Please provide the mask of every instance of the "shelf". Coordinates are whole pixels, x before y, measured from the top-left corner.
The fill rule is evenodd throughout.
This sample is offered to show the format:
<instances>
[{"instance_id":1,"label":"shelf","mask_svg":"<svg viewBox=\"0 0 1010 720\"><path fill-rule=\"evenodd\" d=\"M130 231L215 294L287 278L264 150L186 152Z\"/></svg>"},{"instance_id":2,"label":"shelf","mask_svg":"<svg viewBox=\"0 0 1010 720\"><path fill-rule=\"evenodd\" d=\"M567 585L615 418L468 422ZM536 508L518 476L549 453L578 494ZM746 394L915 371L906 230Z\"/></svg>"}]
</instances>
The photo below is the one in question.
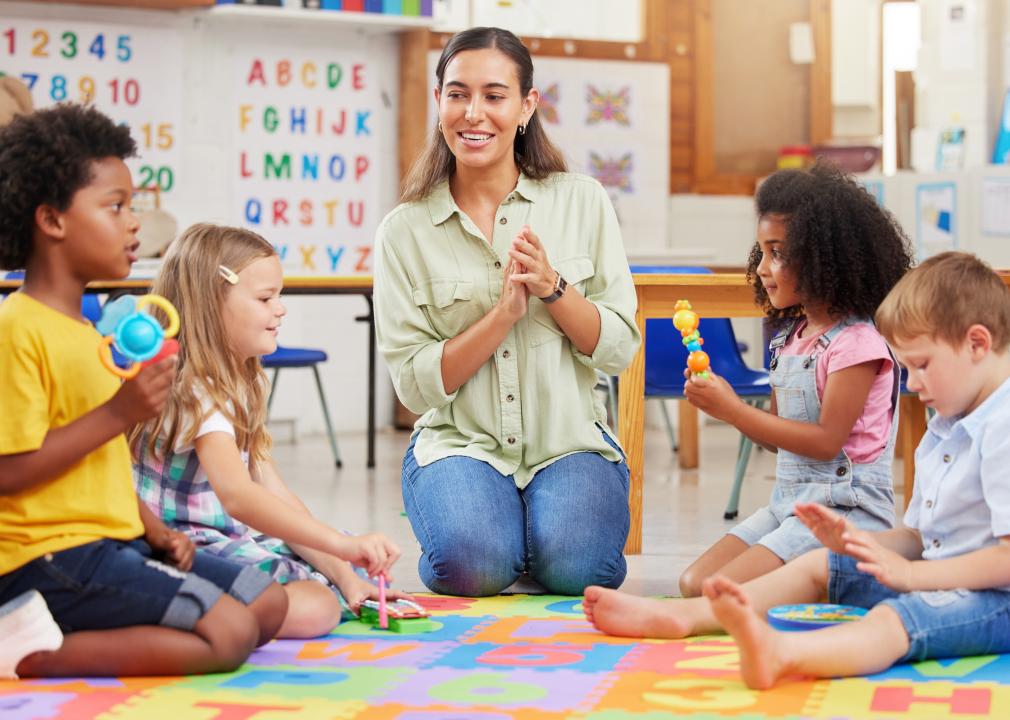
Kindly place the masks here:
<instances>
[{"instance_id":1,"label":"shelf","mask_svg":"<svg viewBox=\"0 0 1010 720\"><path fill-rule=\"evenodd\" d=\"M324 25L332 27L339 26L358 30L365 34L391 33L405 30L431 28L434 20L430 17L408 16L387 14L267 6L237 5L217 5L195 13L196 17L215 23L267 23L271 26L306 27Z\"/></svg>"},{"instance_id":2,"label":"shelf","mask_svg":"<svg viewBox=\"0 0 1010 720\"><path fill-rule=\"evenodd\" d=\"M181 10L210 7L214 5L214 0L33 0L41 4L92 5L109 6L134 9Z\"/></svg>"}]
</instances>

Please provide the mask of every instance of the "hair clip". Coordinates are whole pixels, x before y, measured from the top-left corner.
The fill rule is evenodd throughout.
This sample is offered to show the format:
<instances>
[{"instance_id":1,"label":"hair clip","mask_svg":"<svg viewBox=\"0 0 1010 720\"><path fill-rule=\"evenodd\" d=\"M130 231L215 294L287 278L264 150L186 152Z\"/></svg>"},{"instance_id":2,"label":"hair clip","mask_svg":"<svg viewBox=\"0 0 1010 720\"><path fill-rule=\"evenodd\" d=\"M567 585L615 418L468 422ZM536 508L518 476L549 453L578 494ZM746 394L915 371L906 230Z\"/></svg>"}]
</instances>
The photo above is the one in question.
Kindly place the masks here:
<instances>
[{"instance_id":1,"label":"hair clip","mask_svg":"<svg viewBox=\"0 0 1010 720\"><path fill-rule=\"evenodd\" d=\"M219 274L225 281L232 285L238 284L239 280L237 273L236 273L225 265L219 265Z\"/></svg>"}]
</instances>

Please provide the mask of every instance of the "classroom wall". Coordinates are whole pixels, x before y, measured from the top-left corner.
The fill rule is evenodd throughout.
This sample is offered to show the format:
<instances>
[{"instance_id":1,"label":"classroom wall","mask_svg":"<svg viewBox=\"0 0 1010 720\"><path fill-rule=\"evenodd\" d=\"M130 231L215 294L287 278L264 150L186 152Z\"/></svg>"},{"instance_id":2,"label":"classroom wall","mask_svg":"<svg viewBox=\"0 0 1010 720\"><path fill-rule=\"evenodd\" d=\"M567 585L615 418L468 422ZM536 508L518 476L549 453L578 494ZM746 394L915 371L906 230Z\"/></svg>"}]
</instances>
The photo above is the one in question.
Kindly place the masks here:
<instances>
[{"instance_id":1,"label":"classroom wall","mask_svg":"<svg viewBox=\"0 0 1010 720\"><path fill-rule=\"evenodd\" d=\"M398 42L395 34L328 22L268 21L245 17L223 19L192 12L148 11L90 6L4 3L3 20L48 23L54 44L62 28L101 27L110 39L122 34L140 37L145 30L171 30L181 40L181 68L166 48L134 46L135 57L117 72L141 77L140 103L179 91L173 102L175 184L163 197L162 207L178 218L180 229L199 221L249 225L277 244L290 244L285 264L289 274L318 274L327 270L325 247L340 245L351 232L370 243L372 230L383 213L395 205L397 184L396 127L398 88ZM266 139L262 126L249 128L245 134L239 128L242 103L257 105L252 115L261 120L261 103L243 83L252 54L264 58L268 85L276 81L276 59L313 59L321 66L334 59L348 69L356 60L367 64L366 83L371 99L368 136L295 137L282 126ZM337 431L365 431L368 326L353 319L368 309L361 296L292 296L284 299L289 311L279 336L282 344L325 349L332 360L320 367ZM291 217L288 225L249 224L243 212L249 197L261 197L268 206L277 198L296 203L307 196L317 203L315 231L319 231L319 201L328 195L346 205L361 186L369 193L361 228L338 224L326 230L314 255L316 269L302 267L300 249L310 231ZM369 148L368 185L326 180L304 182L264 176L259 170L244 178L238 153L244 148L252 153L267 146L285 152L319 152L325 158L333 152L352 154L356 148ZM321 432L323 421L310 371L284 370L272 417L297 419L297 432ZM333 101L307 94L295 97L274 91L272 98L282 112L292 104L358 107L353 93L347 94L345 81ZM377 421L380 426L392 422L392 391L385 368L379 365ZM36 106L53 102L45 93L34 92ZM141 119L128 118L136 139ZM63 74L76 83L72 64ZM16 71L8 57L0 68ZM151 118L158 125L165 117ZM370 264L360 270L371 273Z\"/></svg>"},{"instance_id":2,"label":"classroom wall","mask_svg":"<svg viewBox=\"0 0 1010 720\"><path fill-rule=\"evenodd\" d=\"M881 37L881 0L831 0L831 28L833 135L836 139L854 138L863 139L876 137L881 133L880 103L881 68L880 63Z\"/></svg>"},{"instance_id":3,"label":"classroom wall","mask_svg":"<svg viewBox=\"0 0 1010 720\"><path fill-rule=\"evenodd\" d=\"M930 172L936 169L936 150L941 129L952 125L965 128L964 168L981 167L991 160L1000 107L1008 79L1004 70L1007 0L919 0L922 26L922 41L915 78L916 86L916 121L912 136L912 167L921 172Z\"/></svg>"}]
</instances>

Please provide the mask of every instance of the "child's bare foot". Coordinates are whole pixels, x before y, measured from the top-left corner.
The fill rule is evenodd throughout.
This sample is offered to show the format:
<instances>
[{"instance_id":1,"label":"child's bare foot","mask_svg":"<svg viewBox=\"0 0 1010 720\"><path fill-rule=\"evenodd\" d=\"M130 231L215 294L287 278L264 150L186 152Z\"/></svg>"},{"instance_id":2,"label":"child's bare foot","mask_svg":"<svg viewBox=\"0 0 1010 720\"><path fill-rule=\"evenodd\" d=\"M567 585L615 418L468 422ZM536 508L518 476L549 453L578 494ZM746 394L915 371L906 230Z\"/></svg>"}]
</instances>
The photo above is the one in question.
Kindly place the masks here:
<instances>
[{"instance_id":1,"label":"child's bare foot","mask_svg":"<svg viewBox=\"0 0 1010 720\"><path fill-rule=\"evenodd\" d=\"M677 611L689 609L681 605L692 601L686 600L662 600L646 598L596 586L586 587L582 605L586 618L595 628L609 635L632 637L667 638L682 638L692 633L693 627L689 619L691 613L682 613Z\"/></svg>"},{"instance_id":2,"label":"child's bare foot","mask_svg":"<svg viewBox=\"0 0 1010 720\"><path fill-rule=\"evenodd\" d=\"M703 594L710 602L712 611L721 625L737 642L739 648L741 674L746 685L753 689L767 689L785 674L786 668L781 637L754 610L749 599L739 585L721 575L704 580L702 587Z\"/></svg>"}]
</instances>

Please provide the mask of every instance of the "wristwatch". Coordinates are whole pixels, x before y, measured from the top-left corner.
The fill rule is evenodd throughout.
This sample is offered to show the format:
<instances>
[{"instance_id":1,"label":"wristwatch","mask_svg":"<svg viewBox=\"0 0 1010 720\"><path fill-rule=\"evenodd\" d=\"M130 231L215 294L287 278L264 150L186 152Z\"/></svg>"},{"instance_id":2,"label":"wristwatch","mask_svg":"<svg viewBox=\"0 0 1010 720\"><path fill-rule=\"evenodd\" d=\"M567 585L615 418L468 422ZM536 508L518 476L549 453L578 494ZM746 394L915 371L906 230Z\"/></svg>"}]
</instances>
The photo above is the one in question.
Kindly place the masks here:
<instances>
[{"instance_id":1,"label":"wristwatch","mask_svg":"<svg viewBox=\"0 0 1010 720\"><path fill-rule=\"evenodd\" d=\"M545 297L540 298L541 301L547 304L553 303L562 297L568 285L565 279L556 270L556 277L553 293Z\"/></svg>"}]
</instances>

